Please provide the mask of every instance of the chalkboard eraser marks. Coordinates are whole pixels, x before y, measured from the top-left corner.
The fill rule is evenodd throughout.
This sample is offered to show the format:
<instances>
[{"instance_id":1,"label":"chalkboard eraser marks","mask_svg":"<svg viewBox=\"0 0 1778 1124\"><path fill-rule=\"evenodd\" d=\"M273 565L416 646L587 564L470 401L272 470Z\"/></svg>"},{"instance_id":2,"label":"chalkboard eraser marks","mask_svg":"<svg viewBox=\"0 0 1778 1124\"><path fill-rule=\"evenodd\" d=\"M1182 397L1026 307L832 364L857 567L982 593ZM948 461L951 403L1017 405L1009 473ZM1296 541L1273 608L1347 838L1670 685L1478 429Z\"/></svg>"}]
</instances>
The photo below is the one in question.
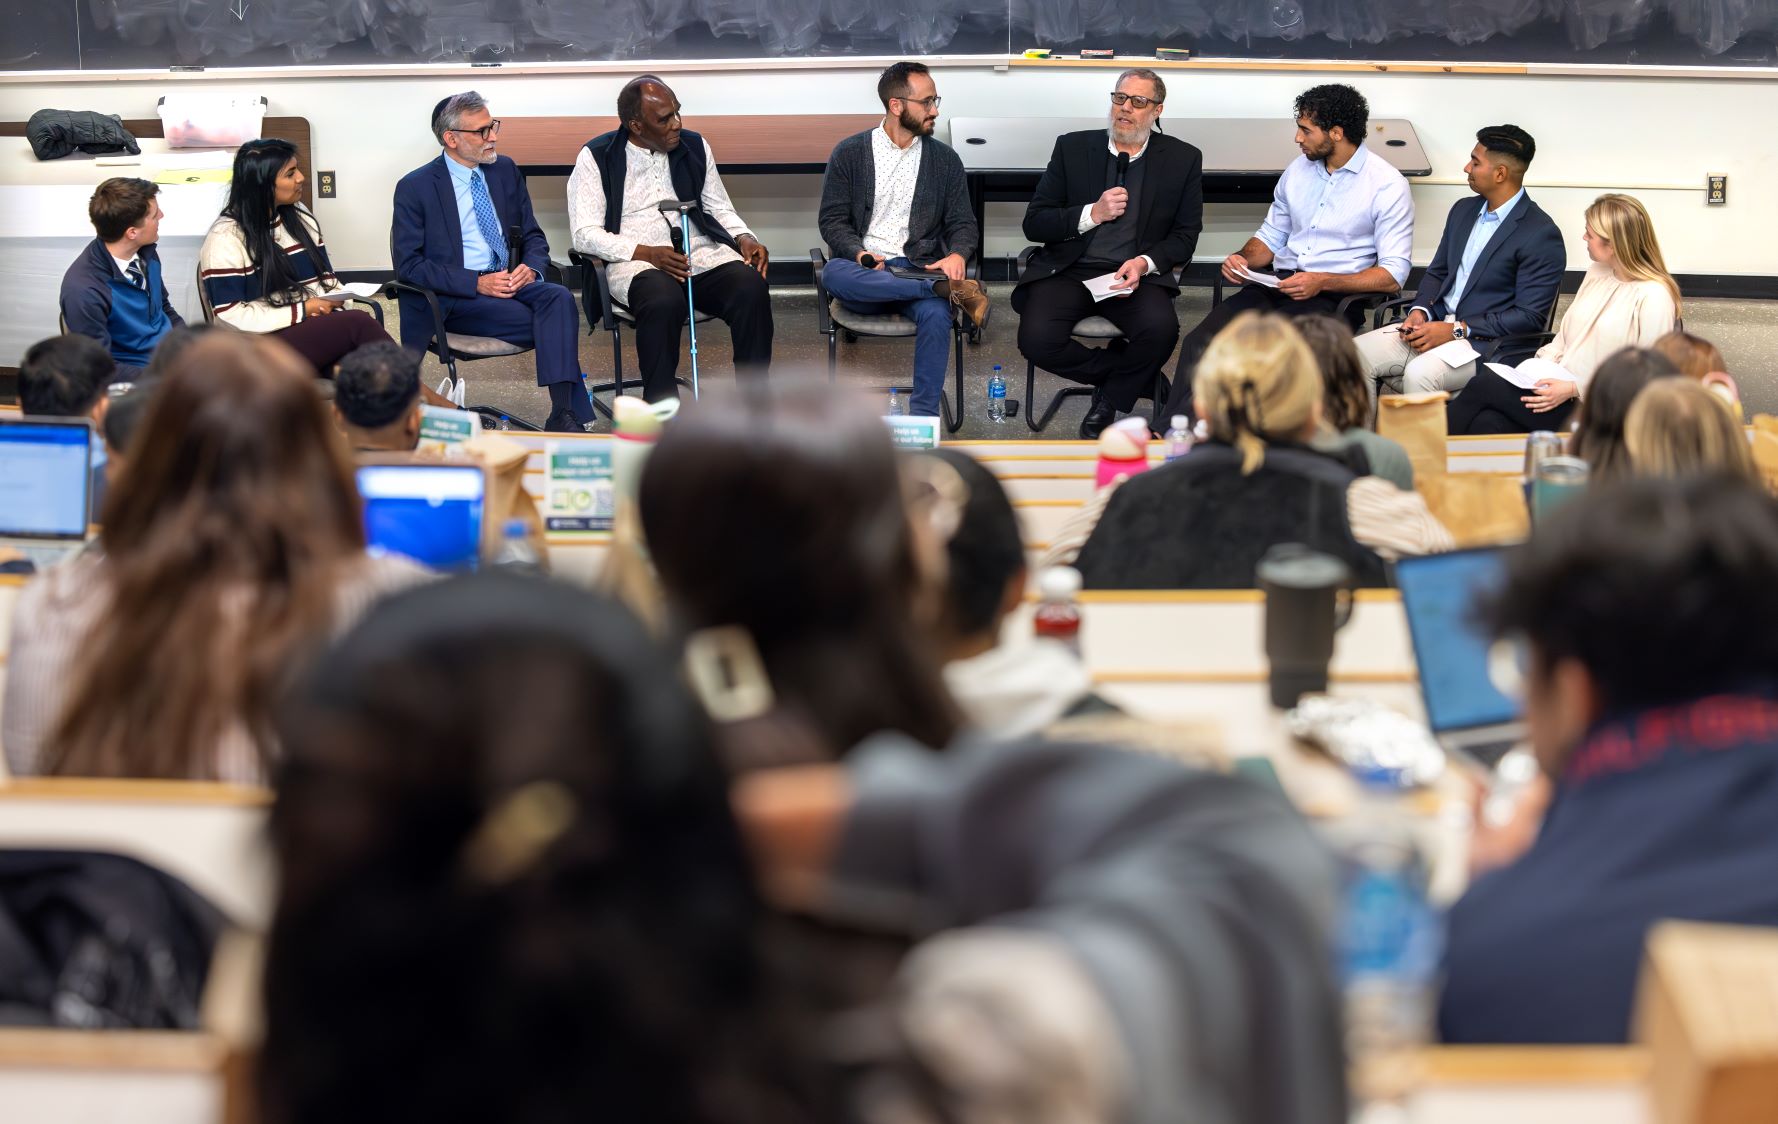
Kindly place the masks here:
<instances>
[{"instance_id":1,"label":"chalkboard eraser marks","mask_svg":"<svg viewBox=\"0 0 1778 1124\"><path fill-rule=\"evenodd\" d=\"M1051 50L1043 48L1032 48L1024 51L1022 57L1028 59L1049 59L1051 56Z\"/></svg>"},{"instance_id":2,"label":"chalkboard eraser marks","mask_svg":"<svg viewBox=\"0 0 1778 1124\"><path fill-rule=\"evenodd\" d=\"M203 73L206 68L202 65L174 65L169 68L171 73Z\"/></svg>"},{"instance_id":3,"label":"chalkboard eraser marks","mask_svg":"<svg viewBox=\"0 0 1778 1124\"><path fill-rule=\"evenodd\" d=\"M1170 48L1163 47L1155 49L1155 56L1157 60L1166 61L1185 61L1190 59L1191 55L1190 49L1184 48Z\"/></svg>"}]
</instances>

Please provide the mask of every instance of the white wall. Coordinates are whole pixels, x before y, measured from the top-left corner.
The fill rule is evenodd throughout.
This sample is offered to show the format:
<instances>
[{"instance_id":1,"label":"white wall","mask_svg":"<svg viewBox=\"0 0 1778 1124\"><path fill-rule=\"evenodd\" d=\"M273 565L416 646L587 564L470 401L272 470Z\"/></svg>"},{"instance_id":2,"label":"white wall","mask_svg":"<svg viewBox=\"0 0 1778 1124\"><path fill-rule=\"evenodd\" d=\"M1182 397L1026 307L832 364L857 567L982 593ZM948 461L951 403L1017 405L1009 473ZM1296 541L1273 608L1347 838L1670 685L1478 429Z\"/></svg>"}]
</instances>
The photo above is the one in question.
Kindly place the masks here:
<instances>
[{"instance_id":1,"label":"white wall","mask_svg":"<svg viewBox=\"0 0 1778 1124\"><path fill-rule=\"evenodd\" d=\"M1766 141L1761 123L1778 117L1778 82L1716 78L1547 77L1423 74L1334 74L1168 70L1168 118L1288 116L1295 92L1323 80L1351 81L1367 94L1375 117L1406 117L1415 123L1439 183L1417 183L1416 263L1429 261L1449 205L1465 193L1460 172L1478 126L1514 122L1534 133L1541 147L1528 186L1568 235L1571 268L1585 267L1579 234L1584 206L1603 190L1627 190L1641 198L1652 213L1670 266L1675 272L1778 275L1778 239L1762 237L1760 215L1778 215L1778 149ZM334 260L341 269L386 269L390 193L397 177L437 154L426 124L432 104L446 94L473 84L502 116L608 114L626 74L533 75L507 74L181 79L181 86L266 95L273 115L305 115L313 125L315 167L338 173L340 197L316 203ZM669 74L694 129L700 116L730 113L875 112L874 69L768 69L749 72L713 71ZM946 112L971 116L1092 114L1101 107L1112 76L1104 70L969 67L943 67L937 76ZM740 210L778 258L800 258L819 243L813 218L820 180L814 176L732 176L727 182ZM0 84L0 119L21 120L43 107L94 109L130 117L150 116L169 79ZM1256 206L1211 206L1197 256L1212 261L1240 246L1263 212ZM533 202L559 256L567 250L563 179L532 179ZM988 252L1009 255L1021 247L1018 205L997 203L989 208ZM1710 172L1729 175L1728 206L1705 208L1703 184ZM1189 141L1188 126L1170 130Z\"/></svg>"}]
</instances>

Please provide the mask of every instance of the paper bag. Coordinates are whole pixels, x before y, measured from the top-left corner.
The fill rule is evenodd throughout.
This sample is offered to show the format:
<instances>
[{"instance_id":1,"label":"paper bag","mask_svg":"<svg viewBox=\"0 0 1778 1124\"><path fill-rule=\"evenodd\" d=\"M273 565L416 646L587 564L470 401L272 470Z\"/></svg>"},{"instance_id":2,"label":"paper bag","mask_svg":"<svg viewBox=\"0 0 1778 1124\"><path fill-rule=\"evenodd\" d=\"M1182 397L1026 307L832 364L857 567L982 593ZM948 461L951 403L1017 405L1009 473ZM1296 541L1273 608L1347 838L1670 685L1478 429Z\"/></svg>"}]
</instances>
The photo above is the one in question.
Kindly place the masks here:
<instances>
[{"instance_id":1,"label":"paper bag","mask_svg":"<svg viewBox=\"0 0 1778 1124\"><path fill-rule=\"evenodd\" d=\"M1763 414L1752 417L1752 450L1755 462L1769 490L1778 492L1778 418Z\"/></svg>"},{"instance_id":2,"label":"paper bag","mask_svg":"<svg viewBox=\"0 0 1778 1124\"><path fill-rule=\"evenodd\" d=\"M1410 459L1417 484L1445 474L1447 469L1447 429L1445 404L1450 396L1446 391L1409 395L1385 395L1379 399L1376 432L1401 444Z\"/></svg>"},{"instance_id":3,"label":"paper bag","mask_svg":"<svg viewBox=\"0 0 1778 1124\"><path fill-rule=\"evenodd\" d=\"M1498 475L1486 473L1445 473L1424 477L1416 464L1416 490L1421 493L1431 511L1451 534L1460 548L1522 541L1529 535L1529 514L1523 483L1517 475Z\"/></svg>"}]
</instances>

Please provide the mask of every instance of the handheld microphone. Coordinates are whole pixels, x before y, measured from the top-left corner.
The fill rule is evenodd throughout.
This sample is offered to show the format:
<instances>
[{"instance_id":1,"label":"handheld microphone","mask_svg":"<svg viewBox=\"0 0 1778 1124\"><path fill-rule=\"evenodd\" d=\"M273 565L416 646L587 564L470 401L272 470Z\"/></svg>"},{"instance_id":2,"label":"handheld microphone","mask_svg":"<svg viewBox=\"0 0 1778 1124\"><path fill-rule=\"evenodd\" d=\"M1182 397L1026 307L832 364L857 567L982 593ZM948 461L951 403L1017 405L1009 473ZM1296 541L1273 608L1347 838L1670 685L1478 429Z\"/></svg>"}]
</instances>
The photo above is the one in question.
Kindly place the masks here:
<instances>
[{"instance_id":1,"label":"handheld microphone","mask_svg":"<svg viewBox=\"0 0 1778 1124\"><path fill-rule=\"evenodd\" d=\"M670 240L673 248L676 253L683 255L685 251L683 244L682 229L677 225L669 225Z\"/></svg>"},{"instance_id":2,"label":"handheld microphone","mask_svg":"<svg viewBox=\"0 0 1778 1124\"><path fill-rule=\"evenodd\" d=\"M509 272L522 263L523 236L519 225L513 224L508 227L507 236L507 268Z\"/></svg>"},{"instance_id":3,"label":"handheld microphone","mask_svg":"<svg viewBox=\"0 0 1778 1124\"><path fill-rule=\"evenodd\" d=\"M1124 187L1130 162L1130 155L1125 152L1119 152L1116 163L1116 186L1120 188Z\"/></svg>"}]
</instances>

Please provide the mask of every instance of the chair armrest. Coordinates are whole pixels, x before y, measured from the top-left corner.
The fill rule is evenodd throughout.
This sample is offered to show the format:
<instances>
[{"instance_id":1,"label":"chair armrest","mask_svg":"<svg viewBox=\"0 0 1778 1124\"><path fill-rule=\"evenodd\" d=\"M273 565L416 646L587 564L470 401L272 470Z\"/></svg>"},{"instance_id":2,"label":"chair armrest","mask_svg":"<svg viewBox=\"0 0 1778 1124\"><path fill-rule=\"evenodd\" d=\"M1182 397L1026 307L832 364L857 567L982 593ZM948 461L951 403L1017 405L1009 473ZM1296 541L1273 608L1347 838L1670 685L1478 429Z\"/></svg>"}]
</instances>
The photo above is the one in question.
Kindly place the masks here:
<instances>
[{"instance_id":1,"label":"chair armrest","mask_svg":"<svg viewBox=\"0 0 1778 1124\"><path fill-rule=\"evenodd\" d=\"M380 326L384 324L384 314L380 305L376 301L364 298L352 297L342 303L350 305L361 305L369 310Z\"/></svg>"},{"instance_id":2,"label":"chair armrest","mask_svg":"<svg viewBox=\"0 0 1778 1124\"><path fill-rule=\"evenodd\" d=\"M608 264L601 258L571 249L569 253L570 262L581 269L581 285L583 309L590 330L595 330L602 324L606 330L616 330L617 322L612 306L612 298L606 271ZM595 320L595 307L599 317Z\"/></svg>"},{"instance_id":3,"label":"chair armrest","mask_svg":"<svg viewBox=\"0 0 1778 1124\"><path fill-rule=\"evenodd\" d=\"M1347 319L1350 309L1356 306L1367 312L1371 311L1379 305L1388 301L1398 294L1394 291L1372 291L1346 294L1339 302L1336 309L1336 316L1342 319Z\"/></svg>"},{"instance_id":4,"label":"chair armrest","mask_svg":"<svg viewBox=\"0 0 1778 1124\"><path fill-rule=\"evenodd\" d=\"M830 334L832 330L830 307L830 296L825 284L824 271L827 260L825 253L819 248L812 248L809 252L814 282L817 292L816 312L819 333Z\"/></svg>"},{"instance_id":5,"label":"chair armrest","mask_svg":"<svg viewBox=\"0 0 1778 1124\"><path fill-rule=\"evenodd\" d=\"M447 331L444 317L436 293L429 289L396 279L384 283L383 294L386 298L395 299L398 294L405 293L420 296L425 300L432 316L434 328L433 339L435 353L442 363L448 361Z\"/></svg>"},{"instance_id":6,"label":"chair armrest","mask_svg":"<svg viewBox=\"0 0 1778 1124\"><path fill-rule=\"evenodd\" d=\"M1534 332L1511 334L1490 339L1480 350L1479 362L1486 363L1495 361L1497 355L1504 351L1515 352L1527 349L1534 351L1555 338L1555 332Z\"/></svg>"},{"instance_id":7,"label":"chair armrest","mask_svg":"<svg viewBox=\"0 0 1778 1124\"><path fill-rule=\"evenodd\" d=\"M1400 295L1393 299L1385 301L1373 309L1372 328L1379 328L1395 319L1405 319L1418 295L1416 290L1404 290ZM1400 316L1391 316L1395 312L1399 312Z\"/></svg>"}]
</instances>

